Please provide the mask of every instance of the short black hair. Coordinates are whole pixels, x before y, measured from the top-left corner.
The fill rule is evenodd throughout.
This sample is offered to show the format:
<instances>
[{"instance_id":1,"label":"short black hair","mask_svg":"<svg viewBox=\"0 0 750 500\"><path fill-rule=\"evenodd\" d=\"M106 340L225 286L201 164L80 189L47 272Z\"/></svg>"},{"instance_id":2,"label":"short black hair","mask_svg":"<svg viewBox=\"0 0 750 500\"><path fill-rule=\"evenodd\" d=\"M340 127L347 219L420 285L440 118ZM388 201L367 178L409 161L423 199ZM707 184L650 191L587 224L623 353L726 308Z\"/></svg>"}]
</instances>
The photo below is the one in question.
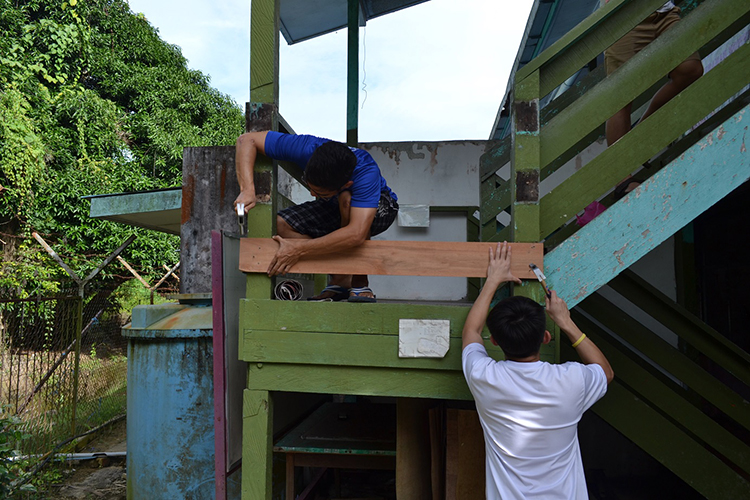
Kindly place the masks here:
<instances>
[{"instance_id":1,"label":"short black hair","mask_svg":"<svg viewBox=\"0 0 750 500\"><path fill-rule=\"evenodd\" d=\"M546 320L544 308L536 302L527 297L519 296L513 296L500 301L490 312L486 322L493 339L501 348L507 358L525 358L539 352L546 328Z\"/></svg>"},{"instance_id":2,"label":"short black hair","mask_svg":"<svg viewBox=\"0 0 750 500\"><path fill-rule=\"evenodd\" d=\"M328 141L317 147L309 159L305 169L305 179L307 183L328 190L338 190L350 180L357 161L356 156L349 147L342 143L334 141Z\"/></svg>"}]
</instances>

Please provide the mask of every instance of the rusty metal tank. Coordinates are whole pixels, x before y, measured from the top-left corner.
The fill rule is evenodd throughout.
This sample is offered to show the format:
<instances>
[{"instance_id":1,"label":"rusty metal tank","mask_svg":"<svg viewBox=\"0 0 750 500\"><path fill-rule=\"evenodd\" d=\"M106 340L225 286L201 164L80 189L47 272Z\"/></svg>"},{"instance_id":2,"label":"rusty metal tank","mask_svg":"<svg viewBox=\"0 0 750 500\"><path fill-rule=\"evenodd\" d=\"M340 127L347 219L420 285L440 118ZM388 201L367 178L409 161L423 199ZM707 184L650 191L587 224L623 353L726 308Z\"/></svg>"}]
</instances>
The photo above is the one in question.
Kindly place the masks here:
<instances>
[{"instance_id":1,"label":"rusty metal tank","mask_svg":"<svg viewBox=\"0 0 750 500\"><path fill-rule=\"evenodd\" d=\"M215 495L214 462L212 309L209 295L193 294L179 296L179 302L146 306L136 306L132 313L132 322L123 329L123 335L128 338L127 439L127 499L134 500L214 499Z\"/></svg>"}]
</instances>

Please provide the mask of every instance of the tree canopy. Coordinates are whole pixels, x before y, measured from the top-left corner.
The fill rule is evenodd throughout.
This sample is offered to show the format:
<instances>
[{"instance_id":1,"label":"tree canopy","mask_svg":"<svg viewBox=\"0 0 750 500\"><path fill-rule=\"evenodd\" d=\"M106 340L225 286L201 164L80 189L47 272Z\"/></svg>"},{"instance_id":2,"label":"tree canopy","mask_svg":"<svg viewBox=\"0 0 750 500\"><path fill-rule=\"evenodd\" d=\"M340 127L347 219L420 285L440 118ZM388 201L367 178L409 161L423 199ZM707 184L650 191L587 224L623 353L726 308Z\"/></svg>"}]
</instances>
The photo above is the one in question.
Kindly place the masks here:
<instances>
[{"instance_id":1,"label":"tree canopy","mask_svg":"<svg viewBox=\"0 0 750 500\"><path fill-rule=\"evenodd\" d=\"M37 230L80 275L85 275L135 231L139 237L123 254L146 275L161 275L163 263L171 266L178 260L179 242L176 237L89 218L89 201L80 198L85 195L155 189L180 186L183 147L230 145L243 130L242 109L228 97L210 86L209 77L189 67L179 48L160 40L158 32L142 14L133 14L125 0L0 0L0 239L4 249L0 272L0 288L11 287L29 294L55 290L55 281L65 275L30 235Z\"/></svg>"}]
</instances>

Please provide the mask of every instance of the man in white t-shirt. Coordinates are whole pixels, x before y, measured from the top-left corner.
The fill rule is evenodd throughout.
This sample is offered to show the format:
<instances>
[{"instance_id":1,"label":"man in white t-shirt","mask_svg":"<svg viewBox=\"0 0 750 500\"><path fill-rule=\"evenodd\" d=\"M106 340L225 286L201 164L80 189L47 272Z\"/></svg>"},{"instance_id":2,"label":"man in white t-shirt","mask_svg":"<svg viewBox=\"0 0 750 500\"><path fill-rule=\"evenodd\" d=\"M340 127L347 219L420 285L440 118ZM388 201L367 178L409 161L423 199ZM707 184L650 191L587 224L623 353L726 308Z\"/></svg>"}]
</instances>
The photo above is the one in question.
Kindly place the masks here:
<instances>
[{"instance_id":1,"label":"man in white t-shirt","mask_svg":"<svg viewBox=\"0 0 750 500\"><path fill-rule=\"evenodd\" d=\"M504 282L521 283L510 271L511 248L506 242L490 250L487 280L468 316L463 331L463 372L475 401L484 434L486 451L486 495L488 500L569 499L588 499L577 435L577 425L583 413L605 394L614 373L603 353L582 333L571 319L566 303L552 291L546 302L547 312L572 343L582 361L554 365L540 360L540 345L550 341L543 307L526 297L511 297L500 302L488 313L495 291ZM486 321L493 344L500 346L505 355L505 361L495 361L487 355L481 334Z\"/></svg>"}]
</instances>

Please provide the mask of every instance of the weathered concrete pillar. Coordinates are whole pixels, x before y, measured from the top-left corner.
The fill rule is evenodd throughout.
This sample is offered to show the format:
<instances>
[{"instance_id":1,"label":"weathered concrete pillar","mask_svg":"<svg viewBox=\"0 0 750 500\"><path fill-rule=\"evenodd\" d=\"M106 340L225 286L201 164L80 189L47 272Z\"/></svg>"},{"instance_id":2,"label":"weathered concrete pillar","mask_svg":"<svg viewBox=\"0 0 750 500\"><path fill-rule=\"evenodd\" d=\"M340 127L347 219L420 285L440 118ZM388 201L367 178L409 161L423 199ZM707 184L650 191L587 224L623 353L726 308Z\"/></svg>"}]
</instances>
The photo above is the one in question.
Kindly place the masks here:
<instances>
[{"instance_id":1,"label":"weathered concrete pillar","mask_svg":"<svg viewBox=\"0 0 750 500\"><path fill-rule=\"evenodd\" d=\"M212 289L211 276L211 230L221 230L232 232L239 232L237 217L233 207L233 202L240 193L235 168L235 146L217 146L215 147L195 147L185 148L183 154L183 181L181 231L181 271L180 292L184 294L210 293Z\"/></svg>"}]
</instances>

